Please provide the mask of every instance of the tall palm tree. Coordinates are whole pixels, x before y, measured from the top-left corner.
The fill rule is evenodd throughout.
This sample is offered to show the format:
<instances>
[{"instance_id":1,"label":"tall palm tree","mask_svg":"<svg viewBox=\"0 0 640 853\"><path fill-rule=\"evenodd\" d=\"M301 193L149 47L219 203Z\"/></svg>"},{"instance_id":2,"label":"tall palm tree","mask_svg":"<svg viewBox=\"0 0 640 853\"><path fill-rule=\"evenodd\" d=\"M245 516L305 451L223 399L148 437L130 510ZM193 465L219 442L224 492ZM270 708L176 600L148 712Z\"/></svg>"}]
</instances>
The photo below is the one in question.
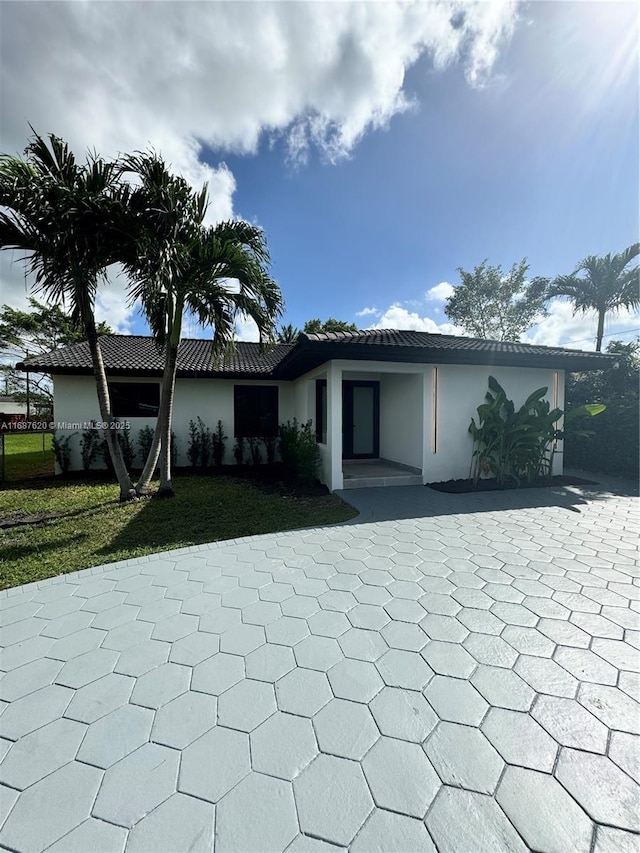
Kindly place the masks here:
<instances>
[{"instance_id":1,"label":"tall palm tree","mask_svg":"<svg viewBox=\"0 0 640 853\"><path fill-rule=\"evenodd\" d=\"M300 334L300 330L291 324L287 324L280 327L277 334L277 339L278 343L295 344Z\"/></svg>"},{"instance_id":2,"label":"tall palm tree","mask_svg":"<svg viewBox=\"0 0 640 853\"><path fill-rule=\"evenodd\" d=\"M85 164L78 164L65 142L51 133L47 140L35 133L25 150L25 160L5 155L0 156L0 205L7 209L0 213L0 249L24 250L30 272L35 276L36 291L42 293L49 302L67 304L74 319L80 322L89 345L102 420L110 425L105 435L120 490L120 501L128 500L135 495L118 440L94 313L95 296L108 267L119 259L129 239L122 227L128 203L128 188L121 185L115 164L90 154Z\"/></svg>"},{"instance_id":3,"label":"tall palm tree","mask_svg":"<svg viewBox=\"0 0 640 853\"><path fill-rule=\"evenodd\" d=\"M152 331L159 345L164 348L164 365L160 406L154 441L136 488L139 495L148 492L152 476L159 459L161 480L157 496L173 496L171 477L171 431L178 351L185 311L192 313L203 327L213 328L213 359L222 359L233 344L236 318L240 314L251 317L257 324L261 342L272 341L275 331L275 324L282 311L282 296L278 286L268 274L269 256L263 231L243 221L223 222L212 228L202 225L208 204L206 187L198 194L181 178L170 174L162 159L153 153L136 155L126 160L123 168L136 174L140 181L134 204L149 211L147 223L137 241L137 254L125 267L132 281L131 298L140 301Z\"/></svg>"},{"instance_id":4,"label":"tall palm tree","mask_svg":"<svg viewBox=\"0 0 640 853\"><path fill-rule=\"evenodd\" d=\"M629 267L630 262L640 253L640 243L635 243L619 254L608 254L604 257L588 256L580 262L572 274L558 276L549 285L548 298L568 298L574 304L574 313L597 312L596 351L601 351L605 319L607 312L616 312L622 308L637 309L640 305L640 293L638 275L638 266ZM584 277L578 276L581 272L585 273Z\"/></svg>"}]
</instances>

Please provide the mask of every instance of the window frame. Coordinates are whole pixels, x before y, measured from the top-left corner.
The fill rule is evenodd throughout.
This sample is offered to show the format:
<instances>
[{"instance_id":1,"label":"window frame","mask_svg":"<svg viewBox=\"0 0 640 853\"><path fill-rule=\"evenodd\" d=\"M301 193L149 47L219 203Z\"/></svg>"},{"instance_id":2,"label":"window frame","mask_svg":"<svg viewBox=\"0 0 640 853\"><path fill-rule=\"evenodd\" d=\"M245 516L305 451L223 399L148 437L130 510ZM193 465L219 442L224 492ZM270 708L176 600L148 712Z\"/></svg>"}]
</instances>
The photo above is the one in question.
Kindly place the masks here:
<instances>
[{"instance_id":1,"label":"window frame","mask_svg":"<svg viewBox=\"0 0 640 853\"><path fill-rule=\"evenodd\" d=\"M125 419L137 418L154 419L158 417L160 402L160 382L127 382L109 381L108 385L113 417ZM152 411L140 411L140 407L148 406ZM123 395L121 389L127 389ZM144 394L139 390L144 388ZM155 393L149 394L150 389ZM150 397L155 398L150 401ZM157 404L155 401L157 396Z\"/></svg>"}]
</instances>

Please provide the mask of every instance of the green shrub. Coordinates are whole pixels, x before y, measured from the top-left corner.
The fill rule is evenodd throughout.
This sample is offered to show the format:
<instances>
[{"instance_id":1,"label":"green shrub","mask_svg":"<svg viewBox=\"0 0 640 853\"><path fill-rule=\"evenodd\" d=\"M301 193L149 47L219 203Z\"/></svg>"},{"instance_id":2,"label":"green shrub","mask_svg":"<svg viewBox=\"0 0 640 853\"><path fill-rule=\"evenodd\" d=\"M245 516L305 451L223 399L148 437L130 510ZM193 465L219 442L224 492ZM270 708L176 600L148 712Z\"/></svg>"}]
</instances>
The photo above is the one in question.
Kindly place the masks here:
<instances>
[{"instance_id":1,"label":"green shrub","mask_svg":"<svg viewBox=\"0 0 640 853\"><path fill-rule=\"evenodd\" d=\"M271 465L275 462L275 458L278 440L276 436L265 436L261 438L265 448L266 456L266 460L269 465Z\"/></svg>"},{"instance_id":2,"label":"green shrub","mask_svg":"<svg viewBox=\"0 0 640 853\"><path fill-rule=\"evenodd\" d=\"M552 409L548 401L544 399L548 389L544 387L535 390L518 410L494 377L489 376L489 388L484 403L477 408L478 424L473 417L468 427L473 439L472 459L470 477L475 484L481 476L493 476L499 485L506 485L510 482L518 486L524 481L531 483L539 477L551 477L555 441L564 439L564 432L556 426L565 413L559 408ZM565 423L579 416L600 414L606 407L602 405L584 404L566 415Z\"/></svg>"},{"instance_id":3,"label":"green shrub","mask_svg":"<svg viewBox=\"0 0 640 853\"><path fill-rule=\"evenodd\" d=\"M198 466L201 455L201 440L200 431L196 423L190 419L189 424L188 459L189 457L190 466L194 469Z\"/></svg>"},{"instance_id":4,"label":"green shrub","mask_svg":"<svg viewBox=\"0 0 640 853\"><path fill-rule=\"evenodd\" d=\"M237 436L235 446L234 444L233 454L237 465L242 465L244 462L244 457L245 439L241 436Z\"/></svg>"},{"instance_id":5,"label":"green shrub","mask_svg":"<svg viewBox=\"0 0 640 853\"><path fill-rule=\"evenodd\" d=\"M93 464L96 460L100 451L100 435L98 429L91 427L83 432L80 442L80 446L83 469L86 471L90 470Z\"/></svg>"},{"instance_id":6,"label":"green shrub","mask_svg":"<svg viewBox=\"0 0 640 853\"><path fill-rule=\"evenodd\" d=\"M601 400L607 407L606 412L591 425L588 433L579 430L579 425L572 422L565 427L564 462L566 467L637 479L640 474L639 466L640 404L639 396L640 362L640 342L624 343L620 341L611 341L606 351L617 356L617 367L611 367L605 370L582 373L567 374L565 400L568 412L579 407L589 400Z\"/></svg>"},{"instance_id":7,"label":"green shrub","mask_svg":"<svg viewBox=\"0 0 640 853\"><path fill-rule=\"evenodd\" d=\"M139 431L137 442L140 452L142 466L144 465L151 449L155 433L154 427L146 426Z\"/></svg>"},{"instance_id":8,"label":"green shrub","mask_svg":"<svg viewBox=\"0 0 640 853\"><path fill-rule=\"evenodd\" d=\"M200 468L204 470L208 468L214 456L214 436L209 428L205 424L199 415L195 422L190 419L189 426L189 443L188 456L192 468Z\"/></svg>"},{"instance_id":9,"label":"green shrub","mask_svg":"<svg viewBox=\"0 0 640 853\"><path fill-rule=\"evenodd\" d=\"M224 432L222 421L218 419L216 429L212 436L212 452L214 465L217 467L221 467L224 461L225 449L225 444L228 437Z\"/></svg>"},{"instance_id":10,"label":"green shrub","mask_svg":"<svg viewBox=\"0 0 640 853\"><path fill-rule=\"evenodd\" d=\"M63 475L69 471L71 460L71 439L77 435L77 431L66 436L60 437L55 433L52 437L52 447L55 459Z\"/></svg>"},{"instance_id":11,"label":"green shrub","mask_svg":"<svg viewBox=\"0 0 640 853\"><path fill-rule=\"evenodd\" d=\"M302 482L310 484L317 480L320 466L320 452L316 440L315 432L312 428L312 420L302 424L295 419L279 426L281 458L287 473Z\"/></svg>"},{"instance_id":12,"label":"green shrub","mask_svg":"<svg viewBox=\"0 0 640 853\"><path fill-rule=\"evenodd\" d=\"M257 437L249 437L247 441L249 448L250 458L253 465L259 465L262 460L262 455L261 451L262 439Z\"/></svg>"},{"instance_id":13,"label":"green shrub","mask_svg":"<svg viewBox=\"0 0 640 853\"><path fill-rule=\"evenodd\" d=\"M131 470L136 455L135 440L132 440L130 434L130 429L128 428L119 428L116 433L117 439L122 451L124 462L127 470Z\"/></svg>"}]
</instances>

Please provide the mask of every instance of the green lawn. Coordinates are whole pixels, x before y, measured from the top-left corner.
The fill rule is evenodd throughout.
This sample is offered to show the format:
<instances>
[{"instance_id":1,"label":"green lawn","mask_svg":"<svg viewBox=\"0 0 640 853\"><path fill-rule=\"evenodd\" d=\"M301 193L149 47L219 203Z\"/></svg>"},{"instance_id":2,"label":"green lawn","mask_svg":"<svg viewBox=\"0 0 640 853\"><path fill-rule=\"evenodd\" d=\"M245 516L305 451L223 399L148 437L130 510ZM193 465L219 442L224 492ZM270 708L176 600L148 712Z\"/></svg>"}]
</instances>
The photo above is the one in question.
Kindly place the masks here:
<instances>
[{"instance_id":1,"label":"green lawn","mask_svg":"<svg viewBox=\"0 0 640 853\"><path fill-rule=\"evenodd\" d=\"M93 566L165 550L250 535L340 522L353 517L356 512L336 496L327 494L278 493L261 489L250 481L212 475L200 477L177 476L174 480L176 498L163 500L150 499L128 504L118 504L118 489L114 484L97 481L61 481L51 478L17 484L0 492L0 588L10 587Z\"/></svg>"},{"instance_id":2,"label":"green lawn","mask_svg":"<svg viewBox=\"0 0 640 853\"><path fill-rule=\"evenodd\" d=\"M5 452L5 480L11 482L21 481L26 478L47 476L54 473L54 457L52 449L52 433L36 434L23 434L17 433L4 436ZM0 467L0 478L3 472Z\"/></svg>"}]
</instances>

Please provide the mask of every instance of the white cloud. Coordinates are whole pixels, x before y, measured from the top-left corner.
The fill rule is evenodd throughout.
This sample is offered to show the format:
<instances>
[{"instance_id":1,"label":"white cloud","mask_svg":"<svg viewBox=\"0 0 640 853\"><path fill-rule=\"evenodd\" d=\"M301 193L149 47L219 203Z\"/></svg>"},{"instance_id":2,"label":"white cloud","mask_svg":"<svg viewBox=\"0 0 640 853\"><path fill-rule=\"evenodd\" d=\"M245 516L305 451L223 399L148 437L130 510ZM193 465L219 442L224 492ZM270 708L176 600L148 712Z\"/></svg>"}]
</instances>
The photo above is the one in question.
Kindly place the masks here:
<instances>
[{"instance_id":1,"label":"white cloud","mask_svg":"<svg viewBox=\"0 0 640 853\"><path fill-rule=\"evenodd\" d=\"M374 316L380 313L377 308L373 307L365 307L360 311L356 312L355 316L359 317Z\"/></svg>"},{"instance_id":2,"label":"white cloud","mask_svg":"<svg viewBox=\"0 0 640 853\"><path fill-rule=\"evenodd\" d=\"M437 285L429 289L426 293L426 299L429 301L439 301L444 302L454 293L454 286L447 282L442 282Z\"/></svg>"},{"instance_id":3,"label":"white cloud","mask_svg":"<svg viewBox=\"0 0 640 853\"><path fill-rule=\"evenodd\" d=\"M595 350L597 319L595 313L581 314L574 314L572 304L565 300L555 300L548 304L549 315L523 336L522 340L527 343L549 346L564 346L572 349L585 350ZM602 349L619 334L624 341L632 340L637 333L621 334L629 330L640 329L640 315L636 312L624 310L616 314L610 313L605 320L605 336Z\"/></svg>"},{"instance_id":4,"label":"white cloud","mask_svg":"<svg viewBox=\"0 0 640 853\"><path fill-rule=\"evenodd\" d=\"M411 312L400 305L394 304L386 309L377 322L367 328L411 330L452 335L463 335L462 330L450 323L439 324L427 316L422 317L416 312Z\"/></svg>"},{"instance_id":5,"label":"white cloud","mask_svg":"<svg viewBox=\"0 0 640 853\"><path fill-rule=\"evenodd\" d=\"M259 341L259 333L258 328L255 322L252 318L245 316L240 316L236 321L236 339L239 341L244 341L255 342Z\"/></svg>"},{"instance_id":6,"label":"white cloud","mask_svg":"<svg viewBox=\"0 0 640 853\"><path fill-rule=\"evenodd\" d=\"M461 60L470 85L481 86L493 66L499 47L511 36L517 19L517 4L508 0L471 4L457 0L361 3L228 3L208 2L153 3L44 2L3 4L0 62L4 95L0 103L1 151L12 154L21 153L29 135L29 121L40 133L54 132L66 139L79 157L90 147L107 157L152 146L196 187L208 180L212 199L209 221L232 217L235 178L225 165L204 163L205 147L214 152L254 153L262 136L285 140L291 159L303 162L312 147L331 163L350 154L366 132L385 127L391 118L413 106L403 88L406 71L425 53L439 69ZM6 277L2 265L1 300L24 304L24 293L15 274ZM108 296L102 302L112 323L120 323L117 307Z\"/></svg>"}]
</instances>

